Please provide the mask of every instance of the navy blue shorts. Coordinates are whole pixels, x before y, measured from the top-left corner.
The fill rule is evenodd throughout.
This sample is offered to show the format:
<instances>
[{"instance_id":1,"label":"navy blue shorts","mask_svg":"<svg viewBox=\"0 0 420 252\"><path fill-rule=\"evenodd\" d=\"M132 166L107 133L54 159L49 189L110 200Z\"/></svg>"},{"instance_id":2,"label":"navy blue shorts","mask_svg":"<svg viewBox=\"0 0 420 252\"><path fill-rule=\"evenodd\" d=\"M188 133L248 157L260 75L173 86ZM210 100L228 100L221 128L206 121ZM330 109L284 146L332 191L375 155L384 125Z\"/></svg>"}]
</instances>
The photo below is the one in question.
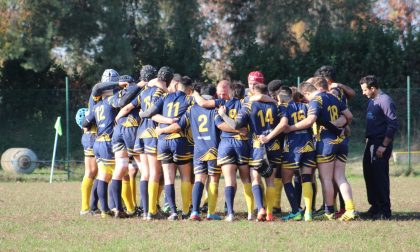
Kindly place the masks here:
<instances>
[{"instance_id":1,"label":"navy blue shorts","mask_svg":"<svg viewBox=\"0 0 420 252\"><path fill-rule=\"evenodd\" d=\"M164 164L173 163L181 165L191 162L193 155L193 150L185 137L181 137L179 138L164 140L159 139L158 144L157 156L157 160L160 160Z\"/></svg>"},{"instance_id":2,"label":"navy blue shorts","mask_svg":"<svg viewBox=\"0 0 420 252\"><path fill-rule=\"evenodd\" d=\"M115 126L112 138L112 145L113 151L114 153L118 151L126 150L128 152L129 156L132 156L137 154L139 154L134 151L135 148L134 148L136 140L137 127L125 127L120 124L120 125Z\"/></svg>"},{"instance_id":3,"label":"navy blue shorts","mask_svg":"<svg viewBox=\"0 0 420 252\"><path fill-rule=\"evenodd\" d=\"M218 166L229 164L235 164L239 166L248 164L250 155L249 144L248 140L239 140L232 138L222 138L218 148L217 163Z\"/></svg>"},{"instance_id":4,"label":"navy blue shorts","mask_svg":"<svg viewBox=\"0 0 420 252\"><path fill-rule=\"evenodd\" d=\"M84 155L87 157L92 157L96 156L94 154L93 148L96 137L96 134L94 134L87 132L89 133L85 133L82 135L81 142L83 146L84 150Z\"/></svg>"},{"instance_id":5,"label":"navy blue shorts","mask_svg":"<svg viewBox=\"0 0 420 252\"><path fill-rule=\"evenodd\" d=\"M115 161L114 154L112 151L112 146L111 139L108 138L110 137L98 137L95 142L93 148L96 159L99 164L101 162L106 165L110 165L115 164Z\"/></svg>"},{"instance_id":6,"label":"navy blue shorts","mask_svg":"<svg viewBox=\"0 0 420 252\"><path fill-rule=\"evenodd\" d=\"M347 162L348 148L348 138L332 137L322 137L321 133L321 140L316 142L316 159L317 163L326 163L334 161L337 159L343 162Z\"/></svg>"},{"instance_id":7,"label":"navy blue shorts","mask_svg":"<svg viewBox=\"0 0 420 252\"><path fill-rule=\"evenodd\" d=\"M279 167L282 163L282 156L280 143L278 139L274 139L271 141L265 144L261 144L256 138L253 142L251 150L251 158L248 164L252 167L260 167L262 164L264 157L265 152L268 160L270 164L275 164Z\"/></svg>"}]
</instances>

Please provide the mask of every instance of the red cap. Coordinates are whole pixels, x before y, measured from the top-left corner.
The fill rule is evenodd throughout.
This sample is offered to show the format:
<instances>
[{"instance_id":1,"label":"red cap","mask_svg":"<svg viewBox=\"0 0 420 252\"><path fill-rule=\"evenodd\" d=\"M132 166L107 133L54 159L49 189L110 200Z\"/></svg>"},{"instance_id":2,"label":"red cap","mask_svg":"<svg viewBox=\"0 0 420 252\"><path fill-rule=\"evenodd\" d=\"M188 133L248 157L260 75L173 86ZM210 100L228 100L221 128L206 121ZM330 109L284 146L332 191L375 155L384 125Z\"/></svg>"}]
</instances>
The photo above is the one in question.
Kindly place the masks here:
<instances>
[{"instance_id":1,"label":"red cap","mask_svg":"<svg viewBox=\"0 0 420 252\"><path fill-rule=\"evenodd\" d=\"M248 81L255 81L259 83L264 84L264 76L261 72L257 71L252 71L254 72L250 72L248 76Z\"/></svg>"}]
</instances>

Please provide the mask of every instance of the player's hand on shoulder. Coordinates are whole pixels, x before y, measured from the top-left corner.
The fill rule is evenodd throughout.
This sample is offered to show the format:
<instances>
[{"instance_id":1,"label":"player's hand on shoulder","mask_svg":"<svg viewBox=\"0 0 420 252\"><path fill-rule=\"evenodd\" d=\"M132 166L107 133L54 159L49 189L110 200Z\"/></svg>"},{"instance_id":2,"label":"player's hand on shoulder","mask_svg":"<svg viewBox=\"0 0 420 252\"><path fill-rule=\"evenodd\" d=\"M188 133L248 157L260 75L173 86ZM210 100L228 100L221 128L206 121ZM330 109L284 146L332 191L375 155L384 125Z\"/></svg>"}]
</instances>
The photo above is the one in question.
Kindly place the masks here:
<instances>
[{"instance_id":1,"label":"player's hand on shoulder","mask_svg":"<svg viewBox=\"0 0 420 252\"><path fill-rule=\"evenodd\" d=\"M119 82L119 86L120 88L124 88L128 86L129 84L130 83L123 81L125 82Z\"/></svg>"},{"instance_id":2,"label":"player's hand on shoulder","mask_svg":"<svg viewBox=\"0 0 420 252\"><path fill-rule=\"evenodd\" d=\"M220 106L218 109L218 113L221 117L222 116L226 114L226 107L224 106Z\"/></svg>"}]
</instances>

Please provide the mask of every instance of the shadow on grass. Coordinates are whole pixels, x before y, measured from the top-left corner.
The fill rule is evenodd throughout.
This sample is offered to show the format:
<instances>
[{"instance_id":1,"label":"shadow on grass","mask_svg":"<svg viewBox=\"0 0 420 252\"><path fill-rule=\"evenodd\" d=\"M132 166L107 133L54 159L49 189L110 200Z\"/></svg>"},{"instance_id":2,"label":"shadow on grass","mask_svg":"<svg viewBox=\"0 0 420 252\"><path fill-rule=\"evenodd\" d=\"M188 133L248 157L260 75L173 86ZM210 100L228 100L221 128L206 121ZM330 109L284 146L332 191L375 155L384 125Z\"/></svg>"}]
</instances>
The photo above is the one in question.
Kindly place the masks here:
<instances>
[{"instance_id":1,"label":"shadow on grass","mask_svg":"<svg viewBox=\"0 0 420 252\"><path fill-rule=\"evenodd\" d=\"M392 212L392 216L390 220L393 221L416 221L420 220L420 212ZM366 221L373 220L373 219L368 217L368 214L365 212L360 213L361 220L368 220Z\"/></svg>"}]
</instances>

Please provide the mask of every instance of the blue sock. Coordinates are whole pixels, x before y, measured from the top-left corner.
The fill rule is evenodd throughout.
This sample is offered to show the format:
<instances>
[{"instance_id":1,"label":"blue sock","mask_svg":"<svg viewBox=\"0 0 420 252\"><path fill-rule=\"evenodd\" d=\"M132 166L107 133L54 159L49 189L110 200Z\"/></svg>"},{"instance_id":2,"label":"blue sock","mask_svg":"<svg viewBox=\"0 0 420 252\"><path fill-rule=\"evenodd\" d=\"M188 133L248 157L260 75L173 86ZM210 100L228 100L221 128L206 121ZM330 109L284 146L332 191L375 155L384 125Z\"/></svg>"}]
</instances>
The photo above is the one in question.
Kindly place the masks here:
<instances>
[{"instance_id":1,"label":"blue sock","mask_svg":"<svg viewBox=\"0 0 420 252\"><path fill-rule=\"evenodd\" d=\"M140 181L140 188L141 202L143 209L144 213L148 213L148 181Z\"/></svg>"},{"instance_id":2,"label":"blue sock","mask_svg":"<svg viewBox=\"0 0 420 252\"><path fill-rule=\"evenodd\" d=\"M334 213L334 206L332 205L333 206L329 206L325 205L325 211L327 214L331 214Z\"/></svg>"},{"instance_id":3,"label":"blue sock","mask_svg":"<svg viewBox=\"0 0 420 252\"><path fill-rule=\"evenodd\" d=\"M291 182L284 184L284 189L290 204L292 209L292 213L296 214L299 210L299 208L296 199L296 195L295 190Z\"/></svg>"},{"instance_id":4,"label":"blue sock","mask_svg":"<svg viewBox=\"0 0 420 252\"><path fill-rule=\"evenodd\" d=\"M113 179L111 185L111 192L113 196L115 206L119 212L124 210L122 204L122 195L121 197L122 189L122 180L117 180Z\"/></svg>"},{"instance_id":5,"label":"blue sock","mask_svg":"<svg viewBox=\"0 0 420 252\"><path fill-rule=\"evenodd\" d=\"M233 186L228 186L226 187L225 188L225 199L227 207L228 213L229 214L233 214L233 208L234 202L235 190Z\"/></svg>"},{"instance_id":6,"label":"blue sock","mask_svg":"<svg viewBox=\"0 0 420 252\"><path fill-rule=\"evenodd\" d=\"M167 198L169 205L171 209L171 213L175 213L177 212L176 210L175 195L175 191L174 184L169 184L171 185L165 185L165 194Z\"/></svg>"},{"instance_id":7,"label":"blue sock","mask_svg":"<svg viewBox=\"0 0 420 252\"><path fill-rule=\"evenodd\" d=\"M260 185L254 185L252 186L252 190L254 197L254 199L258 209L259 211L262 207L263 209L263 200L262 189Z\"/></svg>"},{"instance_id":8,"label":"blue sock","mask_svg":"<svg viewBox=\"0 0 420 252\"><path fill-rule=\"evenodd\" d=\"M302 194L302 188L301 175L295 173L294 180L294 185L296 196L296 201L298 205L298 207L300 207Z\"/></svg>"},{"instance_id":9,"label":"blue sock","mask_svg":"<svg viewBox=\"0 0 420 252\"><path fill-rule=\"evenodd\" d=\"M108 202L108 207L111 209L117 209L117 206L114 199L114 195L112 189L113 191L113 185L112 183L110 184L109 185Z\"/></svg>"},{"instance_id":10,"label":"blue sock","mask_svg":"<svg viewBox=\"0 0 420 252\"><path fill-rule=\"evenodd\" d=\"M204 188L204 184L200 182L195 182L193 187L192 196L193 211L200 212L200 205L203 192Z\"/></svg>"},{"instance_id":11,"label":"blue sock","mask_svg":"<svg viewBox=\"0 0 420 252\"><path fill-rule=\"evenodd\" d=\"M98 192L99 201L101 205L101 209L104 213L105 212L110 210L108 206L108 183L104 181L98 180L97 192Z\"/></svg>"},{"instance_id":12,"label":"blue sock","mask_svg":"<svg viewBox=\"0 0 420 252\"><path fill-rule=\"evenodd\" d=\"M98 185L98 181L99 180L95 179L93 184L91 193L90 198L90 208L93 212L94 211L98 209L98 199L99 201L97 189Z\"/></svg>"}]
</instances>

